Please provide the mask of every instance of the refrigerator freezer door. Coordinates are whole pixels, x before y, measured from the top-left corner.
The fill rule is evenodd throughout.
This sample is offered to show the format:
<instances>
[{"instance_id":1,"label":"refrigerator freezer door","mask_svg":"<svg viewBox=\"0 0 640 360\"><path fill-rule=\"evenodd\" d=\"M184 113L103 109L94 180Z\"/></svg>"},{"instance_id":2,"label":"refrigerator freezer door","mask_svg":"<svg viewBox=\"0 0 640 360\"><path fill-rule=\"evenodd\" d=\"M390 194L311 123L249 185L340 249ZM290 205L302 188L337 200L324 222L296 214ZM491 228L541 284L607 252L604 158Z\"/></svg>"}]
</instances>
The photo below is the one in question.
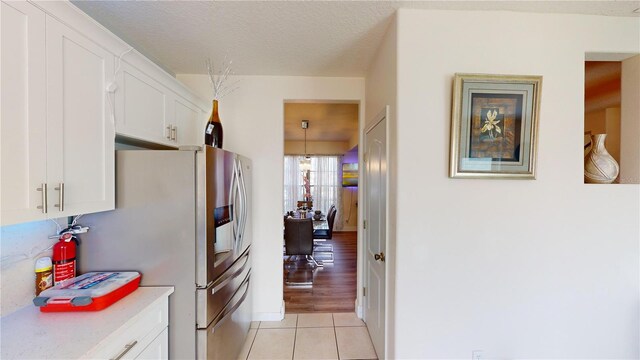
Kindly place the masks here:
<instances>
[{"instance_id":1,"label":"refrigerator freezer door","mask_svg":"<svg viewBox=\"0 0 640 360\"><path fill-rule=\"evenodd\" d=\"M248 251L239 259L222 275L210 286L205 289L197 289L196 302L196 328L200 329L204 329L218 316L247 277L251 268L250 255L250 251Z\"/></svg>"},{"instance_id":2,"label":"refrigerator freezer door","mask_svg":"<svg viewBox=\"0 0 640 360\"><path fill-rule=\"evenodd\" d=\"M200 329L196 331L197 343L196 355L198 359L220 360L233 359L237 358L241 350L249 330L251 321L251 306L249 288L250 274L244 281L232 299L207 329Z\"/></svg>"}]
</instances>

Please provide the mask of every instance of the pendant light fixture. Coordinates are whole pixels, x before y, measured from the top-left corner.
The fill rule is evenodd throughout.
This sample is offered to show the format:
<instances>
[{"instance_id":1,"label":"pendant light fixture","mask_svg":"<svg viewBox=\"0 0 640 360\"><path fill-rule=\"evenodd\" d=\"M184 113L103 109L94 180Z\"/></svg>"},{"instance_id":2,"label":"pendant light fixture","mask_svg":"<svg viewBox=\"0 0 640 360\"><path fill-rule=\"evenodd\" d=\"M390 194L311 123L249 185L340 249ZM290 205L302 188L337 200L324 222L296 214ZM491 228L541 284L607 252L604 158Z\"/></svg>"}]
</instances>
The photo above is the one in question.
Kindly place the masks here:
<instances>
[{"instance_id":1,"label":"pendant light fixture","mask_svg":"<svg viewBox=\"0 0 640 360\"><path fill-rule=\"evenodd\" d=\"M310 157L307 152L307 140L306 138L307 130L309 126L309 120L302 120L301 125L301 126L304 131L304 157L300 162L300 167L301 171L305 172L305 173L311 169L311 161Z\"/></svg>"}]
</instances>

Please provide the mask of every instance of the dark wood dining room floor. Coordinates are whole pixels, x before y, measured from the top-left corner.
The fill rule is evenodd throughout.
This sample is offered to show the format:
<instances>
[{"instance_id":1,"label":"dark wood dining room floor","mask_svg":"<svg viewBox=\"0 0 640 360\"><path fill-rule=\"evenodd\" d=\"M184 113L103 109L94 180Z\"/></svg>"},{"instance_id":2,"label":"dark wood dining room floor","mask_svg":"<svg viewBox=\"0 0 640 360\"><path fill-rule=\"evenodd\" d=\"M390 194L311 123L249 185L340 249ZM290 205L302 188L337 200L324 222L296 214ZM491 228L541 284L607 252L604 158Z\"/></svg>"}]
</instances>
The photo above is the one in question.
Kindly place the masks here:
<instances>
[{"instance_id":1,"label":"dark wood dining room floor","mask_svg":"<svg viewBox=\"0 0 640 360\"><path fill-rule=\"evenodd\" d=\"M312 287L284 286L285 313L338 312L355 312L357 257L357 232L334 232L332 240L327 240L325 244L333 244L334 264L327 263L322 267L316 268L313 272L313 283ZM287 270L283 270L283 277L287 278Z\"/></svg>"}]
</instances>

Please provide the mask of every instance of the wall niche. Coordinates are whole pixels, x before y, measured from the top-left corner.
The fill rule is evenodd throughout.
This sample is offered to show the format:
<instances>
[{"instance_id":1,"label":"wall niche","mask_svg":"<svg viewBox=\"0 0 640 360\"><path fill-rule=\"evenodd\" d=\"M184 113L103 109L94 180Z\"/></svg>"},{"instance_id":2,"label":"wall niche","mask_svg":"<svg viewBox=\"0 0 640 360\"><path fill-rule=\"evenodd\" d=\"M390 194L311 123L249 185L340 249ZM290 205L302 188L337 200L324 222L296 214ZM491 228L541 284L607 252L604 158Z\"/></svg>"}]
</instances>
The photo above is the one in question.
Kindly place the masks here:
<instances>
[{"instance_id":1,"label":"wall niche","mask_svg":"<svg viewBox=\"0 0 640 360\"><path fill-rule=\"evenodd\" d=\"M640 55L620 54L589 54L586 58L585 64L584 121L584 157L588 154L592 147L592 135L601 134L606 134L605 148L619 166L620 170L613 183L618 184L630 183L635 184L640 183L640 101Z\"/></svg>"}]
</instances>

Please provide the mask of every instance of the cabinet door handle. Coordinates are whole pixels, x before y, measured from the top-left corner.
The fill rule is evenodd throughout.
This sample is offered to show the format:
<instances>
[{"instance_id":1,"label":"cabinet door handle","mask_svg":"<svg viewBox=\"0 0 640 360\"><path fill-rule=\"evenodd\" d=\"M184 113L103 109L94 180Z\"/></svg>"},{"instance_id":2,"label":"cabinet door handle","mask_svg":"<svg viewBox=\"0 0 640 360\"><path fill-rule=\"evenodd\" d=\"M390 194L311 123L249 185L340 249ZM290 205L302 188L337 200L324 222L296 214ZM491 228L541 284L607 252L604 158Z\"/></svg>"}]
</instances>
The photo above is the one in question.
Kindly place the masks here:
<instances>
[{"instance_id":1,"label":"cabinet door handle","mask_svg":"<svg viewBox=\"0 0 640 360\"><path fill-rule=\"evenodd\" d=\"M172 140L172 127L173 126L170 125L166 126L167 133L166 137L168 140Z\"/></svg>"},{"instance_id":2,"label":"cabinet door handle","mask_svg":"<svg viewBox=\"0 0 640 360\"><path fill-rule=\"evenodd\" d=\"M110 360L118 360L125 356L138 342L136 340L126 345L125 346L123 350L115 357Z\"/></svg>"},{"instance_id":3,"label":"cabinet door handle","mask_svg":"<svg viewBox=\"0 0 640 360\"><path fill-rule=\"evenodd\" d=\"M177 126L172 126L172 139L173 141L177 141Z\"/></svg>"},{"instance_id":4,"label":"cabinet door handle","mask_svg":"<svg viewBox=\"0 0 640 360\"><path fill-rule=\"evenodd\" d=\"M42 182L41 187L40 187L35 190L43 192L42 193L42 204L41 206L37 206L37 209L42 209L42 213L47 213L47 184Z\"/></svg>"},{"instance_id":5,"label":"cabinet door handle","mask_svg":"<svg viewBox=\"0 0 640 360\"><path fill-rule=\"evenodd\" d=\"M59 204L54 205L54 206L59 208L59 211L64 211L64 183L60 182L58 187L55 187L54 189L59 191Z\"/></svg>"}]
</instances>

